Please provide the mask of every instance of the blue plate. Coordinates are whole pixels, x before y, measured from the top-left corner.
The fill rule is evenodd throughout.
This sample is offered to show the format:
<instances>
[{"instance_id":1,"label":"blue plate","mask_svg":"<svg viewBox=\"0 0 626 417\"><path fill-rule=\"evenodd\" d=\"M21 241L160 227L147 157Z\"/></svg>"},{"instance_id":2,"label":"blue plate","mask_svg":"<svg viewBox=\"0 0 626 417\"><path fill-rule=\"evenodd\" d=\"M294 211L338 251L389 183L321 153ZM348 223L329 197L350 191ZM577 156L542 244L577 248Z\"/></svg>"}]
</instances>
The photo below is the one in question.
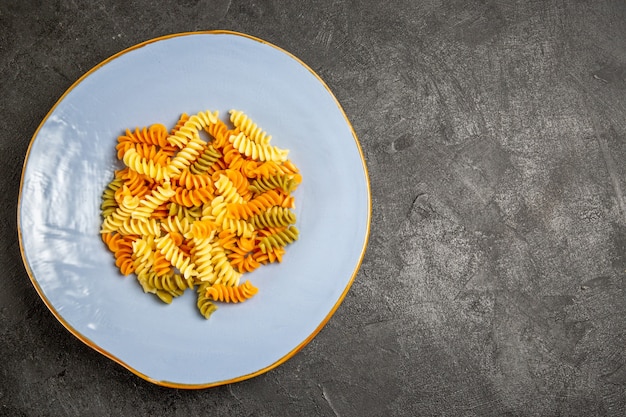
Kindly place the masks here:
<instances>
[{"instance_id":1,"label":"blue plate","mask_svg":"<svg viewBox=\"0 0 626 417\"><path fill-rule=\"evenodd\" d=\"M313 338L333 314L345 296L359 268L367 243L371 212L371 199L365 162L356 136L340 105L327 86L308 66L286 51L254 37L231 32L220 31L176 34L142 43L109 58L79 79L58 101L39 126L31 142L23 170L18 211L20 245L26 269L39 295L58 320L77 338L144 379L160 385L181 388L203 388L239 381L266 372L290 358ZM300 239L288 247L282 263L265 266L244 276L260 289L256 297L242 304L221 305L208 321L198 313L194 292L188 291L169 305L144 292L133 276L122 277L99 235L101 194L121 164L115 157L116 138L126 129L160 122L171 128L181 114L217 109L224 121L230 108L243 111L273 137L272 144L290 150L290 158L300 169L304 181L294 194Z\"/></svg>"}]
</instances>

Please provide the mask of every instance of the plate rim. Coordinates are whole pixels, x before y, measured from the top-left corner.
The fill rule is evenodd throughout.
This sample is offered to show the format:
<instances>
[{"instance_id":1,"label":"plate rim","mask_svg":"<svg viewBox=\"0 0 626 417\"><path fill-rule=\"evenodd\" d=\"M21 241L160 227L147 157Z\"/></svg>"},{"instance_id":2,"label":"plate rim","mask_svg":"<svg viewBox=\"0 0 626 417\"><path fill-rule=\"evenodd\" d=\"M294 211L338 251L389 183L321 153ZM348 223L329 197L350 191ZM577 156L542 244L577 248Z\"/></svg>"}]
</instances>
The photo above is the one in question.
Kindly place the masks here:
<instances>
[{"instance_id":1,"label":"plate rim","mask_svg":"<svg viewBox=\"0 0 626 417\"><path fill-rule=\"evenodd\" d=\"M343 302L359 271L369 242L372 210L372 198L368 171L363 151L355 131L343 108L334 94L321 77L310 67L298 57L282 48L258 37L237 31L221 30L207 30L173 33L149 39L126 48L101 61L83 74L66 89L46 114L31 137L23 162L18 194L17 215L17 227L19 248L22 261L31 282L42 301L61 325L75 337L82 342L99 353L122 366L135 375L153 384L165 387L181 389L199 389L210 388L238 382L249 379L267 372L279 366L294 356L317 336ZM188 384L155 379L137 370L119 358L99 346L68 323L47 298L43 292L29 265L25 254L22 234L21 219L22 194L26 169L33 144L43 126L59 105L69 93L92 74L110 62L128 53L132 52L152 43L193 35L230 35L239 36L271 47L293 59L314 76L328 92L337 106L349 128L356 145L362 165L365 180L367 199L367 214L364 240L357 264L349 280L337 301L313 332L295 347L273 363L253 372L229 379L205 383Z\"/></svg>"}]
</instances>

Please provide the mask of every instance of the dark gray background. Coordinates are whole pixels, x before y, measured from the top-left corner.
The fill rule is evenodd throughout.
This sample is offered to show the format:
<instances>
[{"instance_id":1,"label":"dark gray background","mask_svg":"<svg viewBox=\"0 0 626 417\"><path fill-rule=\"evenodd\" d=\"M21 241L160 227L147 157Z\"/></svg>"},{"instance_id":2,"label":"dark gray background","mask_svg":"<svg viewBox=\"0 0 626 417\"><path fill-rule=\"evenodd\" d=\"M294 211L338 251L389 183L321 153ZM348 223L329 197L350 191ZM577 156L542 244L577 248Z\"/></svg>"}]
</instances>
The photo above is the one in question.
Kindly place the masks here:
<instances>
[{"instance_id":1,"label":"dark gray background","mask_svg":"<svg viewBox=\"0 0 626 417\"><path fill-rule=\"evenodd\" d=\"M0 159L1 244L0 255L0 416L215 415L252 416L333 416L448 415L455 416L626 415L626 199L626 5L625 1L498 1L494 0L412 1L182 1L172 4L153 1L37 1L3 0L0 4ZM145 40L173 32L229 28L263 38L299 56L327 82L344 108L362 144L370 175L373 207L370 243L361 269L345 301L319 335L291 360L264 375L233 385L198 391L167 389L147 383L80 342L59 324L36 294L23 267L17 241L16 208L22 164L31 137L48 110L77 78L110 55Z\"/></svg>"}]
</instances>

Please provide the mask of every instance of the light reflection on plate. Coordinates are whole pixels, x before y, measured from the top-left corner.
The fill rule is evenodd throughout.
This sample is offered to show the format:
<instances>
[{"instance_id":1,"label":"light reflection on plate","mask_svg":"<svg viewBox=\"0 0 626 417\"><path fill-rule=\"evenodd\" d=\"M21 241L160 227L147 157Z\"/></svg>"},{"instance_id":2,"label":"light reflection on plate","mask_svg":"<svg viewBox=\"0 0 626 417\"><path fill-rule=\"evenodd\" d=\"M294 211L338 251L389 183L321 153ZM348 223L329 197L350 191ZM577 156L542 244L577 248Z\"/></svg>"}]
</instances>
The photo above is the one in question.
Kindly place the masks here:
<instances>
[{"instance_id":1,"label":"light reflection on plate","mask_svg":"<svg viewBox=\"0 0 626 417\"><path fill-rule=\"evenodd\" d=\"M357 139L341 107L324 82L296 57L259 39L232 32L219 31L177 34L146 42L119 53L91 70L68 90L42 122L32 140L24 166L18 208L20 243L24 262L35 288L57 319L77 338L141 377L156 384L182 388L203 388L242 380L266 372L290 358L316 335L343 300L358 270L368 238L371 209L371 200L365 163ZM132 277L121 277L99 235L101 194L119 164L115 157L116 138L124 129L161 123L172 127L182 112L190 114L205 110L218 110L225 121L229 109L242 110L273 136L273 144L290 150L290 158L299 168L304 180L295 193L300 239L288 248L282 263L263 267L246 276L260 292L245 304L221 305L209 320L200 317L191 291L167 305L146 294Z\"/></svg>"}]
</instances>

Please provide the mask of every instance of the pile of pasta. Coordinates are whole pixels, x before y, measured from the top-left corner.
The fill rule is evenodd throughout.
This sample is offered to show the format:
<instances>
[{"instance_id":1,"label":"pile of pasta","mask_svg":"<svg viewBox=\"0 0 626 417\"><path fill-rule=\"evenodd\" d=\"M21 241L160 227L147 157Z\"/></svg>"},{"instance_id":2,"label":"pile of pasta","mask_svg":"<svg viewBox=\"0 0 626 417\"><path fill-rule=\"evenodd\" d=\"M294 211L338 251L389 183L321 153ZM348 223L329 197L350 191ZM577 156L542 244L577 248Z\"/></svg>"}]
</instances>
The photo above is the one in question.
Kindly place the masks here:
<instances>
[{"instance_id":1,"label":"pile of pasta","mask_svg":"<svg viewBox=\"0 0 626 417\"><path fill-rule=\"evenodd\" d=\"M205 111L192 115L183 114L171 130L161 124L126 131L117 140L117 157L124 162L124 168L117 171L103 193L101 208L103 219L100 232L102 239L114 256L116 265L123 275L135 275L144 292L154 294L167 304L187 290L196 290L198 311L207 319L217 309L216 302L242 302L254 296L258 290L249 280L241 282L242 275L266 264L281 261L287 245L298 239L293 192L303 180L297 168L288 158L288 151L270 144L271 137L241 111L230 110L229 125L218 118L218 112Z\"/></svg>"}]
</instances>

